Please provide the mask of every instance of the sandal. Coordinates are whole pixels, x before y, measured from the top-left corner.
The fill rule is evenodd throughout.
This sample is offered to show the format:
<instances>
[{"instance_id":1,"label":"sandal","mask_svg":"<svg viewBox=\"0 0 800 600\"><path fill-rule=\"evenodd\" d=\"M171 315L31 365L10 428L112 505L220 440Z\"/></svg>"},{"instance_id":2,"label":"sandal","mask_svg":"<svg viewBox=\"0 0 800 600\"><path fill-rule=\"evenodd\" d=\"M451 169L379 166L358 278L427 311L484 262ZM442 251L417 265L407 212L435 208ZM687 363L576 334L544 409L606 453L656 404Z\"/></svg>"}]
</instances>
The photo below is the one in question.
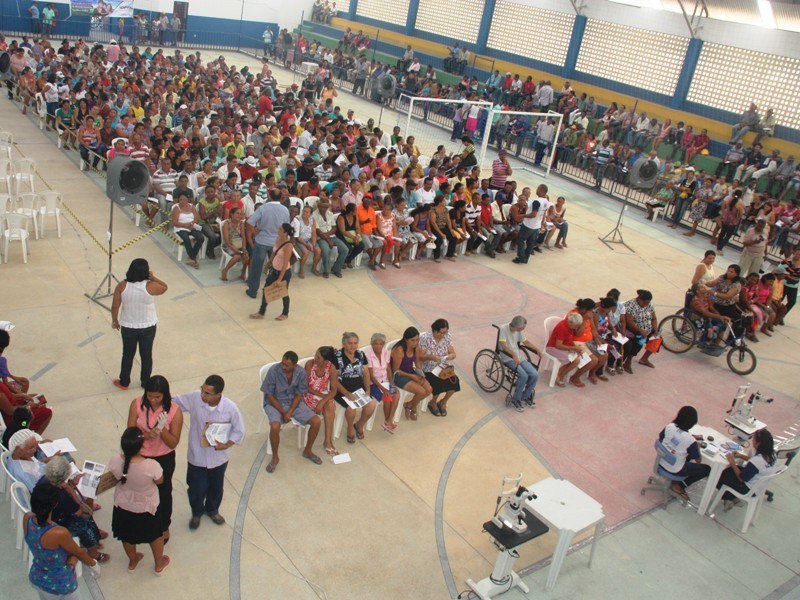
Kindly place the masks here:
<instances>
[{"instance_id":1,"label":"sandal","mask_svg":"<svg viewBox=\"0 0 800 600\"><path fill-rule=\"evenodd\" d=\"M437 406L439 410L439 412L442 417L446 417L447 416L447 412L446 407L442 405L439 403L437 403Z\"/></svg>"},{"instance_id":2,"label":"sandal","mask_svg":"<svg viewBox=\"0 0 800 600\"><path fill-rule=\"evenodd\" d=\"M672 492L679 496L683 499L688 501L690 499L685 490L680 484L676 483L670 487Z\"/></svg>"},{"instance_id":3,"label":"sandal","mask_svg":"<svg viewBox=\"0 0 800 600\"><path fill-rule=\"evenodd\" d=\"M566 387L566 382L565 382L562 380L557 380L556 382L556 386L561 387Z\"/></svg>"},{"instance_id":4,"label":"sandal","mask_svg":"<svg viewBox=\"0 0 800 600\"><path fill-rule=\"evenodd\" d=\"M355 444L356 440L356 437L348 434L347 437L347 442L350 444Z\"/></svg>"},{"instance_id":5,"label":"sandal","mask_svg":"<svg viewBox=\"0 0 800 600\"><path fill-rule=\"evenodd\" d=\"M386 269L386 265L382 262L377 265L381 268L380 269L384 270Z\"/></svg>"},{"instance_id":6,"label":"sandal","mask_svg":"<svg viewBox=\"0 0 800 600\"><path fill-rule=\"evenodd\" d=\"M307 454L302 454L303 457L313 463L317 465L321 465L322 461L320 457L316 455L312 454L311 456L305 455Z\"/></svg>"},{"instance_id":7,"label":"sandal","mask_svg":"<svg viewBox=\"0 0 800 600\"><path fill-rule=\"evenodd\" d=\"M356 424L354 424L353 427L355 432L358 439L363 440L365 436L363 430L359 430Z\"/></svg>"},{"instance_id":8,"label":"sandal","mask_svg":"<svg viewBox=\"0 0 800 600\"><path fill-rule=\"evenodd\" d=\"M98 555L96 559L95 559L97 563L102 564L103 564L107 563L110 559L111 558L109 554L102 553L98 553Z\"/></svg>"},{"instance_id":9,"label":"sandal","mask_svg":"<svg viewBox=\"0 0 800 600\"><path fill-rule=\"evenodd\" d=\"M438 406L438 404L431 401L431 402L428 403L428 409L430 413L434 416L438 417L442 416L442 415Z\"/></svg>"},{"instance_id":10,"label":"sandal","mask_svg":"<svg viewBox=\"0 0 800 600\"><path fill-rule=\"evenodd\" d=\"M266 467L265 470L268 473L274 473L279 463L271 461Z\"/></svg>"},{"instance_id":11,"label":"sandal","mask_svg":"<svg viewBox=\"0 0 800 600\"><path fill-rule=\"evenodd\" d=\"M579 380L574 379L570 379L569 382L575 386L579 388L584 388L585 384Z\"/></svg>"},{"instance_id":12,"label":"sandal","mask_svg":"<svg viewBox=\"0 0 800 600\"><path fill-rule=\"evenodd\" d=\"M324 449L329 456L335 456L339 455L339 452L333 447L325 447Z\"/></svg>"},{"instance_id":13,"label":"sandal","mask_svg":"<svg viewBox=\"0 0 800 600\"><path fill-rule=\"evenodd\" d=\"M397 425L393 424L382 423L382 429L391 434L394 434L397 428Z\"/></svg>"},{"instance_id":14,"label":"sandal","mask_svg":"<svg viewBox=\"0 0 800 600\"><path fill-rule=\"evenodd\" d=\"M392 263L394 267L396 267L398 269L402 268L401 267L398 261L396 261Z\"/></svg>"}]
</instances>

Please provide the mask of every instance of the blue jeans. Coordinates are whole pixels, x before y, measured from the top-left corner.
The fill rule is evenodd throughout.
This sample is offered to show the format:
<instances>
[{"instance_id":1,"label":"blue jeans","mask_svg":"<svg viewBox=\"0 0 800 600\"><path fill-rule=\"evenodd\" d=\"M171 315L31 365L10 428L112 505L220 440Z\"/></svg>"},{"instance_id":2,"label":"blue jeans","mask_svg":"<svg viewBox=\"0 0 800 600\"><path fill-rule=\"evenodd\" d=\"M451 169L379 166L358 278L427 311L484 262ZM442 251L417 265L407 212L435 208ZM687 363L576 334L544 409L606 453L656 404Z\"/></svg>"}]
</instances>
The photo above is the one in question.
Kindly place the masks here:
<instances>
[{"instance_id":1,"label":"blue jeans","mask_svg":"<svg viewBox=\"0 0 800 600\"><path fill-rule=\"evenodd\" d=\"M268 246L256 243L253 247L251 256L250 269L247 280L248 288L246 294L252 298L256 298L259 289L265 261L272 251L272 246Z\"/></svg>"},{"instance_id":2,"label":"blue jeans","mask_svg":"<svg viewBox=\"0 0 800 600\"><path fill-rule=\"evenodd\" d=\"M538 230L531 229L523 224L520 228L517 239L517 257L520 262L527 263L536 241L538 237Z\"/></svg>"},{"instance_id":3,"label":"blue jeans","mask_svg":"<svg viewBox=\"0 0 800 600\"><path fill-rule=\"evenodd\" d=\"M518 378L514 389L512 398L514 402L520 402L524 398L528 398L532 393L538 381L538 373L534 366L527 360L522 360L515 368L513 359L505 355L501 354L501 360L507 366L516 370Z\"/></svg>"},{"instance_id":4,"label":"blue jeans","mask_svg":"<svg viewBox=\"0 0 800 600\"><path fill-rule=\"evenodd\" d=\"M686 208L692 201L692 197L682 198L677 198L675 209L672 218L672 224L679 225L682 219L683 214Z\"/></svg>"},{"instance_id":5,"label":"blue jeans","mask_svg":"<svg viewBox=\"0 0 800 600\"><path fill-rule=\"evenodd\" d=\"M346 243L335 236L331 236L331 240L337 252L336 260L331 267L331 253L333 249L328 244L324 239L319 239L317 244L321 251L321 260L323 273L332 273L337 274L341 273L343 267L349 251Z\"/></svg>"},{"instance_id":6,"label":"blue jeans","mask_svg":"<svg viewBox=\"0 0 800 600\"><path fill-rule=\"evenodd\" d=\"M205 514L212 516L217 514L223 497L223 488L225 472L228 464L227 462L215 468L208 468L187 464L187 473L186 480L188 488L187 492L193 517L199 517Z\"/></svg>"}]
</instances>

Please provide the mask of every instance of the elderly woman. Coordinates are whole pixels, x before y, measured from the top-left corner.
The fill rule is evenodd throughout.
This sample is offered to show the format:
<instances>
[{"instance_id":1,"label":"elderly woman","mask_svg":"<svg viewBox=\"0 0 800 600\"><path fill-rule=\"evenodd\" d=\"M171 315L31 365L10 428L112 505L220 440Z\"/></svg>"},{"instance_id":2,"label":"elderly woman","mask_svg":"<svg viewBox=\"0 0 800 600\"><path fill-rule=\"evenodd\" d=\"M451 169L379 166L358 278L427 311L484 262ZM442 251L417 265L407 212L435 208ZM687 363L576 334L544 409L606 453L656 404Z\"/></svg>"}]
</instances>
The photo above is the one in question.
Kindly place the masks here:
<instances>
[{"instance_id":1,"label":"elderly woman","mask_svg":"<svg viewBox=\"0 0 800 600\"><path fill-rule=\"evenodd\" d=\"M175 471L176 457L175 449L180 441L183 421L183 414L177 405L173 403L168 381L163 376L155 375L149 379L144 388L144 394L132 401L129 410L127 427L138 427L143 433L144 440L141 452L143 457L154 459L163 469L163 480L158 486L159 497L158 516L162 524L164 543L169 542L172 511L172 477Z\"/></svg>"},{"instance_id":2,"label":"elderly woman","mask_svg":"<svg viewBox=\"0 0 800 600\"><path fill-rule=\"evenodd\" d=\"M50 459L39 460L36 456L38 445L42 438L32 431L24 428L11 436L8 442L8 447L10 454L5 465L9 473L18 481L24 484L30 493L41 479L45 473L46 463Z\"/></svg>"},{"instance_id":3,"label":"elderly woman","mask_svg":"<svg viewBox=\"0 0 800 600\"><path fill-rule=\"evenodd\" d=\"M637 297L628 301L624 305L625 312L624 323L625 336L629 338L623 347L623 370L629 374L633 373L631 363L633 359L645 345L649 336L657 334L657 320L655 312L651 304L652 300L652 293L647 290L637 290ZM647 349L638 363L651 368L655 367L649 360L649 356L653 353Z\"/></svg>"},{"instance_id":4,"label":"elderly woman","mask_svg":"<svg viewBox=\"0 0 800 600\"><path fill-rule=\"evenodd\" d=\"M313 255L312 268L312 274L319 276L320 274L317 268L320 258L321 252L317 244L317 229L315 221L312 217L312 208L309 206L304 206L300 214L294 217L291 224L294 230L295 242L295 247L300 256L299 278L305 278L304 271L309 255Z\"/></svg>"},{"instance_id":5,"label":"elderly woman","mask_svg":"<svg viewBox=\"0 0 800 600\"><path fill-rule=\"evenodd\" d=\"M345 332L342 337L342 347L335 353L338 372L338 392L335 398L336 402L345 409L345 418L347 425L347 442L351 444L355 443L356 439L364 439L364 427L376 408L376 403L373 398L363 406L360 419L355 423L355 418L357 409L350 406L346 400L354 401L353 391L361 390L367 393L371 388L371 379L366 355L358 348L359 340L358 335L353 332Z\"/></svg>"},{"instance_id":6,"label":"elderly woman","mask_svg":"<svg viewBox=\"0 0 800 600\"><path fill-rule=\"evenodd\" d=\"M575 341L587 347L596 360L596 369L589 370L588 380L593 384L597 384L598 378L604 381L608 380L603 373L603 368L605 365L608 357L607 353L599 351L599 346L604 343L602 338L599 334L597 324L597 317L594 311L597 305L594 300L587 298L577 300L575 307L568 312L580 314L583 318L582 330L575 337ZM578 387L582 387L577 384L573 382ZM599 376L595 374L599 372Z\"/></svg>"},{"instance_id":7,"label":"elderly woman","mask_svg":"<svg viewBox=\"0 0 800 600\"><path fill-rule=\"evenodd\" d=\"M712 302L708 287L701 283L694 283L691 288L692 298L690 304L691 310L704 318L706 330L702 334L701 341L712 344L723 344L725 335L719 335L726 322L730 321L730 317L720 314Z\"/></svg>"},{"instance_id":8,"label":"elderly woman","mask_svg":"<svg viewBox=\"0 0 800 600\"><path fill-rule=\"evenodd\" d=\"M44 476L37 485L47 482L58 489L59 501L52 514L53 521L69 530L71 535L79 538L81 546L87 548L89 555L99 563L106 563L110 557L106 554L100 552L100 541L108 537L108 533L99 529L93 518L92 502L83 497L70 479L71 467L67 459L62 456L54 456L47 464Z\"/></svg>"},{"instance_id":9,"label":"elderly woman","mask_svg":"<svg viewBox=\"0 0 800 600\"><path fill-rule=\"evenodd\" d=\"M584 332L584 318L576 312L569 312L554 328L546 345L547 353L556 358L561 364L556 379L556 385L560 387L566 387L564 379L571 370L578 369L568 381L577 387L585 387L585 384L580 381L580 377L584 372L589 371L593 373L597 365L597 358L591 354L584 344L577 342L577 337ZM580 362L585 354L588 358L588 362L579 368Z\"/></svg>"},{"instance_id":10,"label":"elderly woman","mask_svg":"<svg viewBox=\"0 0 800 600\"><path fill-rule=\"evenodd\" d=\"M408 327L402 337L393 348L391 354L391 366L393 373L393 379L396 386L412 394L413 398L405 404L404 409L408 419L417 420L417 407L422 400L432 394L432 386L427 380L420 368L421 361L420 357L421 353L419 346L420 333L415 327ZM432 399L427 407L434 416L444 416L437 405Z\"/></svg>"},{"instance_id":11,"label":"elderly woman","mask_svg":"<svg viewBox=\"0 0 800 600\"><path fill-rule=\"evenodd\" d=\"M371 336L370 346L364 351L368 361L371 383L370 396L383 405L384 419L383 429L389 433L394 433L397 427L393 420L398 406L399 392L392 382L393 378L392 366L389 352L386 346L386 336L381 333L376 333Z\"/></svg>"},{"instance_id":12,"label":"elderly woman","mask_svg":"<svg viewBox=\"0 0 800 600\"><path fill-rule=\"evenodd\" d=\"M460 380L455 374L447 378L442 378L433 372L438 367L450 366L457 356L452 343L452 338L449 332L449 324L445 319L441 318L434 321L431 327L431 331L423 333L420 337L419 344L420 351L418 357L422 362L422 369L426 379L431 387L433 397L429 403L429 407L436 406L441 416L447 416L447 403L453 395L460 390ZM442 400L437 399L444 393Z\"/></svg>"},{"instance_id":13,"label":"elderly woman","mask_svg":"<svg viewBox=\"0 0 800 600\"><path fill-rule=\"evenodd\" d=\"M335 350L330 345L318 348L312 360L308 361L305 366L307 378L308 392L304 395L303 399L307 406L316 414L324 416L324 447L327 455L334 456L339 454L333 443L333 426L335 418L335 408L334 399L337 393L337 388L338 371L335 364L336 360Z\"/></svg>"},{"instance_id":14,"label":"elderly woman","mask_svg":"<svg viewBox=\"0 0 800 600\"><path fill-rule=\"evenodd\" d=\"M162 522L158 515L159 492L157 486L163 482L163 470L157 461L144 457L141 453L144 443L144 433L137 427L128 427L121 436L121 455L115 455L109 460L108 469L119 481L115 489L112 522L112 530L115 538L121 541L126 554L129 560L128 571L133 573L144 554L136 552L136 544L149 544L154 558L156 575L160 575L170 563L169 557L163 554L164 544Z\"/></svg>"},{"instance_id":15,"label":"elderly woman","mask_svg":"<svg viewBox=\"0 0 800 600\"><path fill-rule=\"evenodd\" d=\"M25 540L31 552L32 563L29 573L29 580L39 593L40 598L49 599L57 598L75 599L80 597L77 579L74 568L78 561L87 565L95 576L100 576L98 561L76 543L68 530L54 522L52 515L59 503L59 493L57 488L49 485L39 485L32 492L30 500L31 512L25 514L23 521Z\"/></svg>"},{"instance_id":16,"label":"elderly woman","mask_svg":"<svg viewBox=\"0 0 800 600\"><path fill-rule=\"evenodd\" d=\"M230 208L229 218L224 221L221 228L222 242L222 251L227 257L224 267L220 276L221 281L227 281L227 275L232 267L241 262L241 271L239 279L245 281L247 269L249 264L249 255L247 251L246 244L244 213L242 209L237 207Z\"/></svg>"}]
</instances>

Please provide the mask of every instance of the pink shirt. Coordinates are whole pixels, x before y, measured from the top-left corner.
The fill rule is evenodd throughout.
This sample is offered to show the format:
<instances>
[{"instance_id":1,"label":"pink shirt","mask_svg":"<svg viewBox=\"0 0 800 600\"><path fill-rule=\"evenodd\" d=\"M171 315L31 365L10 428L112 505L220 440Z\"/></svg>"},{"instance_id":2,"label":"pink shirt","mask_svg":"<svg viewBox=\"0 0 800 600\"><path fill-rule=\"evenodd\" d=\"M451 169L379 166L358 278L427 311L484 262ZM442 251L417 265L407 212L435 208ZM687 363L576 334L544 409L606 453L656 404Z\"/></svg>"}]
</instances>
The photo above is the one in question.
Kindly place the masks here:
<instances>
[{"instance_id":1,"label":"pink shirt","mask_svg":"<svg viewBox=\"0 0 800 600\"><path fill-rule=\"evenodd\" d=\"M142 407L142 397L136 398L137 414L136 426L144 432L149 431L156 427L158 416L163 411L153 412L147 403L145 410ZM145 439L141 452L142 455L148 457L155 457L162 456L174 451L165 443L161 437L153 439ZM171 404L166 423L163 429L168 429L175 415L179 409L175 404Z\"/></svg>"},{"instance_id":2,"label":"pink shirt","mask_svg":"<svg viewBox=\"0 0 800 600\"><path fill-rule=\"evenodd\" d=\"M367 358L369 367L372 369L372 378L376 381L382 383L388 381L389 352L386 346L383 347L380 357L377 356L370 344L364 352Z\"/></svg>"},{"instance_id":3,"label":"pink shirt","mask_svg":"<svg viewBox=\"0 0 800 600\"><path fill-rule=\"evenodd\" d=\"M114 506L135 513L146 513L155 514L159 503L158 489L155 482L162 477L163 473L162 467L154 460L146 459L140 462L132 462L129 466L126 483L116 485L114 499ZM124 462L124 457L119 454L110 459L108 466L109 471L115 475L117 479L121 479Z\"/></svg>"}]
</instances>

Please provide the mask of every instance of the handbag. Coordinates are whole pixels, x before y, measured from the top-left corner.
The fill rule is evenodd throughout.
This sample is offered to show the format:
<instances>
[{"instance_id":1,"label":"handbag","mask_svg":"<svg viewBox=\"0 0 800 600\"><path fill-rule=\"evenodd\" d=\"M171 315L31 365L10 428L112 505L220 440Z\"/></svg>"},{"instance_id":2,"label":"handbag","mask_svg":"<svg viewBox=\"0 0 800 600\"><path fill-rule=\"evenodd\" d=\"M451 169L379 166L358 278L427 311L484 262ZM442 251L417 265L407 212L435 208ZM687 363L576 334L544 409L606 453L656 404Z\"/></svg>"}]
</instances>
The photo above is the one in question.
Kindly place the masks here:
<instances>
[{"instance_id":1,"label":"handbag","mask_svg":"<svg viewBox=\"0 0 800 600\"><path fill-rule=\"evenodd\" d=\"M652 353L658 353L659 350L662 344L662 338L658 337L659 338L652 338L647 341L645 345L646 350Z\"/></svg>"},{"instance_id":2,"label":"handbag","mask_svg":"<svg viewBox=\"0 0 800 600\"><path fill-rule=\"evenodd\" d=\"M447 366L442 367L437 376L441 379L448 380L455 377L455 370L454 366L450 365L445 365Z\"/></svg>"}]
</instances>

